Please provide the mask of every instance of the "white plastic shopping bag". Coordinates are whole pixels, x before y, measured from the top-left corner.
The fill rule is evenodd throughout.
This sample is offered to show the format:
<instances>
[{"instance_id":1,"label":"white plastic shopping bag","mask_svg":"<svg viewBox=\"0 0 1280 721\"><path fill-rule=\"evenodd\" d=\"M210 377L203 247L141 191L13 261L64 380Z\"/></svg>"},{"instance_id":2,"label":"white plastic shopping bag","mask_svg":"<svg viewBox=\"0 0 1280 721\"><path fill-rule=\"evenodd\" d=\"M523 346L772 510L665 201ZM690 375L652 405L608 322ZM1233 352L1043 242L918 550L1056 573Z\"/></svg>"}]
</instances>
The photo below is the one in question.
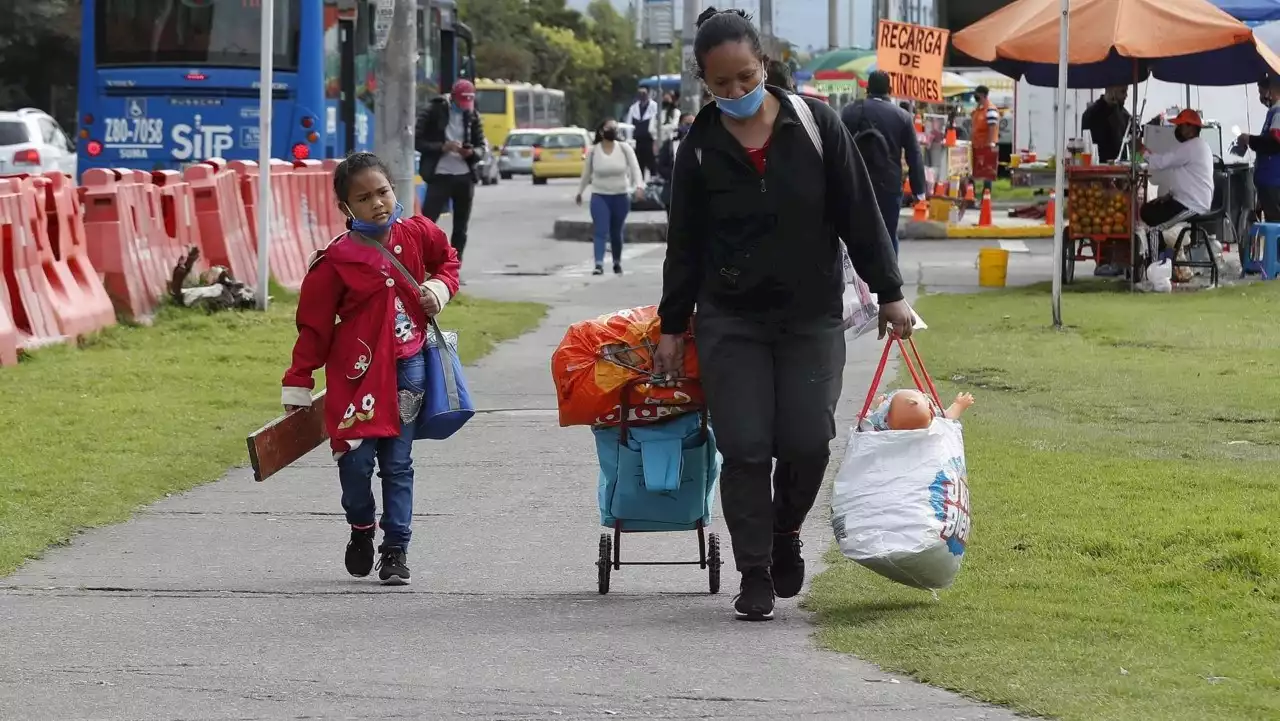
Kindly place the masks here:
<instances>
[{"instance_id":1,"label":"white plastic shopping bag","mask_svg":"<svg viewBox=\"0 0 1280 721\"><path fill-rule=\"evenodd\" d=\"M944 418L933 384L924 369L914 344L890 337L857 426L852 429L844 460L836 478L832 503L832 524L843 555L891 580L927 591L950 587L960 567L970 531L970 505L961 423ZM874 398L891 348L897 343L907 369L916 380L917 387L937 405L933 421L927 429L903 431L875 431L863 424ZM913 368L906 352L909 346L917 363Z\"/></svg>"},{"instance_id":2,"label":"white plastic shopping bag","mask_svg":"<svg viewBox=\"0 0 1280 721\"><path fill-rule=\"evenodd\" d=\"M858 276L843 241L840 246L844 285L843 296L843 326L847 340L852 340L878 328L879 309L877 299L864 281ZM915 330L919 330L927 328L924 322L912 309Z\"/></svg>"}]
</instances>

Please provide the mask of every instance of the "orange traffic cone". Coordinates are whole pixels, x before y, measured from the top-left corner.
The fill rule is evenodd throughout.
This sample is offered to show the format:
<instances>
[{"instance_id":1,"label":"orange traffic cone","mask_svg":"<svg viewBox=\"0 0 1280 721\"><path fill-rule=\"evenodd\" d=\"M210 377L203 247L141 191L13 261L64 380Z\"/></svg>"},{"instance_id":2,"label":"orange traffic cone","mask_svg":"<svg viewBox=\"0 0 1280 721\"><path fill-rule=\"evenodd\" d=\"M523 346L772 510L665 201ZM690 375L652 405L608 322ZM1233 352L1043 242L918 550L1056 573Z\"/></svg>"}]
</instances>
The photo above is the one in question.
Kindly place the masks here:
<instances>
[{"instance_id":1,"label":"orange traffic cone","mask_svg":"<svg viewBox=\"0 0 1280 721\"><path fill-rule=\"evenodd\" d=\"M911 192L910 183L910 178L904 178L903 183L902 192L904 196L909 196Z\"/></svg>"},{"instance_id":2,"label":"orange traffic cone","mask_svg":"<svg viewBox=\"0 0 1280 721\"><path fill-rule=\"evenodd\" d=\"M915 222L922 222L928 220L928 204L923 199L916 202L914 206L912 221Z\"/></svg>"},{"instance_id":3,"label":"orange traffic cone","mask_svg":"<svg viewBox=\"0 0 1280 721\"><path fill-rule=\"evenodd\" d=\"M918 114L914 116L914 128L916 133L919 134L924 132L924 127L922 117Z\"/></svg>"},{"instance_id":4,"label":"orange traffic cone","mask_svg":"<svg viewBox=\"0 0 1280 721\"><path fill-rule=\"evenodd\" d=\"M945 197L947 194L947 185L943 180L938 180L935 184L934 191L934 195L938 197Z\"/></svg>"},{"instance_id":5,"label":"orange traffic cone","mask_svg":"<svg viewBox=\"0 0 1280 721\"><path fill-rule=\"evenodd\" d=\"M965 188L964 201L969 208L976 202L974 187L973 183L967 183Z\"/></svg>"},{"instance_id":6,"label":"orange traffic cone","mask_svg":"<svg viewBox=\"0 0 1280 721\"><path fill-rule=\"evenodd\" d=\"M990 189L984 189L979 218L977 225L980 227L988 227L993 226L991 200L991 194Z\"/></svg>"},{"instance_id":7,"label":"orange traffic cone","mask_svg":"<svg viewBox=\"0 0 1280 721\"><path fill-rule=\"evenodd\" d=\"M1045 221L1047 225L1054 225L1056 210L1056 191L1051 190L1049 200L1046 207Z\"/></svg>"},{"instance_id":8,"label":"orange traffic cone","mask_svg":"<svg viewBox=\"0 0 1280 721\"><path fill-rule=\"evenodd\" d=\"M957 134L955 128L948 128L945 136L944 145L947 147L954 147L957 142Z\"/></svg>"}]
</instances>

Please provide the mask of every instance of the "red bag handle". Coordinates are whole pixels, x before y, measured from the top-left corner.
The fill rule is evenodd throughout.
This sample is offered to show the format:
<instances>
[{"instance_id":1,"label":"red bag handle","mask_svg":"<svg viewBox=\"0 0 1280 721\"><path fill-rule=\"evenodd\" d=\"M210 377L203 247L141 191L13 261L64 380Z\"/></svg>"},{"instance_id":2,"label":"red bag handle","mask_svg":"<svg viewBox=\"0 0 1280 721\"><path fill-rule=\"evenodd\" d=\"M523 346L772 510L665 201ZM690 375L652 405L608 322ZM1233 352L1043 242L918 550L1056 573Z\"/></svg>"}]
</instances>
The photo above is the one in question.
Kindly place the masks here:
<instances>
[{"instance_id":1,"label":"red bag handle","mask_svg":"<svg viewBox=\"0 0 1280 721\"><path fill-rule=\"evenodd\" d=\"M871 409L876 393L882 381L891 350L896 343L899 348L904 365L912 376L918 390L930 398L941 414L943 408L934 383L925 366L920 353L913 339L904 340L895 333L891 333L886 340L884 349L872 381L861 412L856 420L859 427ZM906 353L909 345L912 354Z\"/></svg>"}]
</instances>

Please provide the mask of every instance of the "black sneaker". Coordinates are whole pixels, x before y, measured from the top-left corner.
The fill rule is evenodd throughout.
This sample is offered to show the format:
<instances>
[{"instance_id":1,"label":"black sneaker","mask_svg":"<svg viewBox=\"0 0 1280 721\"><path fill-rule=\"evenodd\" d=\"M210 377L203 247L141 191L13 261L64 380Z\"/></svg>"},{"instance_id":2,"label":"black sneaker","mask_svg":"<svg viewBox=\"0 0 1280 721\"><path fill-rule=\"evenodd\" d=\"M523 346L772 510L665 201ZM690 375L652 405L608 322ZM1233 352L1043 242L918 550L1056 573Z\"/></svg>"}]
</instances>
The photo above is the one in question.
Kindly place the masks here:
<instances>
[{"instance_id":1,"label":"black sneaker","mask_svg":"<svg viewBox=\"0 0 1280 721\"><path fill-rule=\"evenodd\" d=\"M775 596L772 580L768 568L754 568L743 571L739 594L734 599L734 607L737 620L748 621L768 621L773 619L774 602Z\"/></svg>"},{"instance_id":2,"label":"black sneaker","mask_svg":"<svg viewBox=\"0 0 1280 721\"><path fill-rule=\"evenodd\" d=\"M345 556L345 568L354 577L362 578L369 575L374 566L374 540L376 529L372 524L369 528L363 529L352 528L350 539L346 547Z\"/></svg>"},{"instance_id":3,"label":"black sneaker","mask_svg":"<svg viewBox=\"0 0 1280 721\"><path fill-rule=\"evenodd\" d=\"M410 573L407 563L407 555L405 551L398 547L384 545L379 549L381 556L378 562L379 577L384 585L406 585L410 583Z\"/></svg>"},{"instance_id":4,"label":"black sneaker","mask_svg":"<svg viewBox=\"0 0 1280 721\"><path fill-rule=\"evenodd\" d=\"M614 263L613 270L614 274L619 275L623 274L623 270L620 263Z\"/></svg>"},{"instance_id":5,"label":"black sneaker","mask_svg":"<svg viewBox=\"0 0 1280 721\"><path fill-rule=\"evenodd\" d=\"M774 533L773 540L772 562L771 573L775 592L778 598L792 598L800 593L805 579L805 564L801 554L803 543L797 534L782 534Z\"/></svg>"},{"instance_id":6,"label":"black sneaker","mask_svg":"<svg viewBox=\"0 0 1280 721\"><path fill-rule=\"evenodd\" d=\"M593 271L593 275L599 276L604 274L604 269L602 265L596 265Z\"/></svg>"}]
</instances>

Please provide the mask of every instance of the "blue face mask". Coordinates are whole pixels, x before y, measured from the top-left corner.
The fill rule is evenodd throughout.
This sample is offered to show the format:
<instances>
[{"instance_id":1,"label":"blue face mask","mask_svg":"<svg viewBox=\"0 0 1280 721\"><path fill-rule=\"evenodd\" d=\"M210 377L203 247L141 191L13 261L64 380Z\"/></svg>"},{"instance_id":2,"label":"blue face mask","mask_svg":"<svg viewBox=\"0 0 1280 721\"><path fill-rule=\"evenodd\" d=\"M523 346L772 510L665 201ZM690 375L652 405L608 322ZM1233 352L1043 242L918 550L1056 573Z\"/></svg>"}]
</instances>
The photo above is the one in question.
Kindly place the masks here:
<instances>
[{"instance_id":1,"label":"blue face mask","mask_svg":"<svg viewBox=\"0 0 1280 721\"><path fill-rule=\"evenodd\" d=\"M763 78L755 89L739 98L733 99L722 98L713 94L714 101L722 112L732 118L740 120L752 117L758 112L763 103L765 94L765 82Z\"/></svg>"},{"instance_id":2,"label":"blue face mask","mask_svg":"<svg viewBox=\"0 0 1280 721\"><path fill-rule=\"evenodd\" d=\"M385 223L378 223L357 219L353 217L349 219L350 229L367 236L379 236L386 232L393 224L399 220L403 212L403 206L397 201L395 208Z\"/></svg>"}]
</instances>

